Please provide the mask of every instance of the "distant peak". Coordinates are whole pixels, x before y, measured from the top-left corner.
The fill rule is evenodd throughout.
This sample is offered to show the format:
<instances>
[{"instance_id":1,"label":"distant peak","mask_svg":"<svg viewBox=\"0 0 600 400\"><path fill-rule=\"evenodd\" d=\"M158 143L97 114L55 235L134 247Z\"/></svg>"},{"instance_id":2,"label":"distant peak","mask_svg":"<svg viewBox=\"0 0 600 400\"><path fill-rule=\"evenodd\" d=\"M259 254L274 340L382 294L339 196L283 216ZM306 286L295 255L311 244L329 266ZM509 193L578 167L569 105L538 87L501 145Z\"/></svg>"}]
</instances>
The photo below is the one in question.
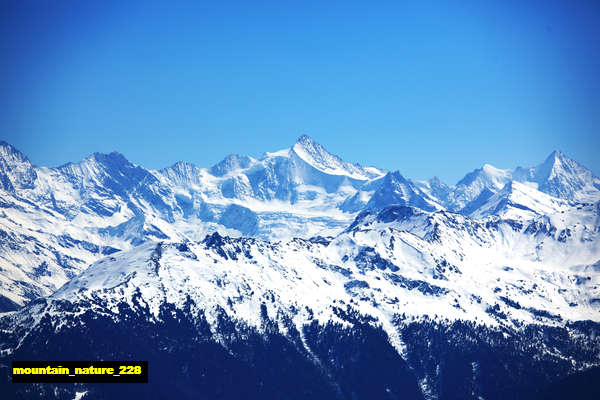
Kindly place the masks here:
<instances>
[{"instance_id":1,"label":"distant peak","mask_svg":"<svg viewBox=\"0 0 600 400\"><path fill-rule=\"evenodd\" d=\"M109 153L102 153L96 152L87 157L84 162L89 163L98 163L106 166L112 168L128 165L132 164L125 156L120 153L116 151L113 151ZM72 163L68 163L64 165L68 165Z\"/></svg>"},{"instance_id":2,"label":"distant peak","mask_svg":"<svg viewBox=\"0 0 600 400\"><path fill-rule=\"evenodd\" d=\"M552 151L548 157L546 159L545 163L554 162L558 160L562 160L566 158L566 157L559 149Z\"/></svg>"},{"instance_id":3,"label":"distant peak","mask_svg":"<svg viewBox=\"0 0 600 400\"><path fill-rule=\"evenodd\" d=\"M399 170L395 170L397 171L392 171L388 172L385 176L385 179L389 181L396 181L401 180L399 181L404 181L406 180Z\"/></svg>"},{"instance_id":4,"label":"distant peak","mask_svg":"<svg viewBox=\"0 0 600 400\"><path fill-rule=\"evenodd\" d=\"M563 164L570 164L569 158L564 155L560 150L555 150L550 153L543 163L537 166L538 173L547 178L553 175L556 170L563 168Z\"/></svg>"},{"instance_id":5,"label":"distant peak","mask_svg":"<svg viewBox=\"0 0 600 400\"><path fill-rule=\"evenodd\" d=\"M232 154L227 155L224 159L224 160L231 161L247 160L251 158L250 157L232 153Z\"/></svg>"},{"instance_id":6,"label":"distant peak","mask_svg":"<svg viewBox=\"0 0 600 400\"><path fill-rule=\"evenodd\" d=\"M315 144L315 141L309 136L305 134L303 134L297 139L296 143L301 144Z\"/></svg>"},{"instance_id":7,"label":"distant peak","mask_svg":"<svg viewBox=\"0 0 600 400\"><path fill-rule=\"evenodd\" d=\"M307 149L314 149L314 151L322 152L326 153L331 154L324 146L311 137L305 134L303 134L298 138L296 142L292 148L297 148L299 147Z\"/></svg>"},{"instance_id":8,"label":"distant peak","mask_svg":"<svg viewBox=\"0 0 600 400\"><path fill-rule=\"evenodd\" d=\"M336 155L332 154L320 144L307 135L301 135L291 149L291 153L298 157L308 164L320 171L333 175L344 175L356 179L365 180L383 176L383 172L374 168L364 168L358 164L352 164L345 161Z\"/></svg>"},{"instance_id":9,"label":"distant peak","mask_svg":"<svg viewBox=\"0 0 600 400\"><path fill-rule=\"evenodd\" d=\"M296 142L292 148L295 149L301 148L305 149L310 152L315 152L331 154L324 147L309 136L304 134L298 138Z\"/></svg>"},{"instance_id":10,"label":"distant peak","mask_svg":"<svg viewBox=\"0 0 600 400\"><path fill-rule=\"evenodd\" d=\"M9 158L16 159L23 162L29 162L29 159L21 152L16 148L7 142L2 140L0 142L0 156L4 157L8 156Z\"/></svg>"},{"instance_id":11,"label":"distant peak","mask_svg":"<svg viewBox=\"0 0 600 400\"><path fill-rule=\"evenodd\" d=\"M510 170L498 168L490 164L486 163L482 166L481 170L487 174L495 176L507 176L510 174Z\"/></svg>"},{"instance_id":12,"label":"distant peak","mask_svg":"<svg viewBox=\"0 0 600 400\"><path fill-rule=\"evenodd\" d=\"M432 189L445 191L450 190L450 188L448 184L437 176L432 177L434 178L429 179L429 184Z\"/></svg>"},{"instance_id":13,"label":"distant peak","mask_svg":"<svg viewBox=\"0 0 600 400\"><path fill-rule=\"evenodd\" d=\"M307 135L301 135L298 139L292 148L298 154L306 152L307 153L317 157L333 157L341 162L342 160L338 157L330 153L321 145Z\"/></svg>"},{"instance_id":14,"label":"distant peak","mask_svg":"<svg viewBox=\"0 0 600 400\"><path fill-rule=\"evenodd\" d=\"M109 153L104 153L96 152L92 154L92 157L98 160L104 160L108 159L115 160L126 160L126 159L123 154L122 154L115 150L114 150Z\"/></svg>"},{"instance_id":15,"label":"distant peak","mask_svg":"<svg viewBox=\"0 0 600 400\"><path fill-rule=\"evenodd\" d=\"M194 169L198 167L194 164L190 162L182 161L177 161L169 167L163 169L163 170L167 169L171 169L179 171Z\"/></svg>"},{"instance_id":16,"label":"distant peak","mask_svg":"<svg viewBox=\"0 0 600 400\"><path fill-rule=\"evenodd\" d=\"M212 166L210 170L213 175L218 176L223 176L233 171L248 168L253 164L254 160L250 157L237 154L229 154L222 160L218 163Z\"/></svg>"},{"instance_id":17,"label":"distant peak","mask_svg":"<svg viewBox=\"0 0 600 400\"><path fill-rule=\"evenodd\" d=\"M0 140L0 147L3 148L9 149L12 152L19 152L16 148L7 142L2 140Z\"/></svg>"},{"instance_id":18,"label":"distant peak","mask_svg":"<svg viewBox=\"0 0 600 400\"><path fill-rule=\"evenodd\" d=\"M507 169L500 169L486 163L480 168L474 170L466 174L455 186L460 186L469 187L473 185L481 187L490 185L498 189L502 188L506 182L511 178L511 170Z\"/></svg>"}]
</instances>

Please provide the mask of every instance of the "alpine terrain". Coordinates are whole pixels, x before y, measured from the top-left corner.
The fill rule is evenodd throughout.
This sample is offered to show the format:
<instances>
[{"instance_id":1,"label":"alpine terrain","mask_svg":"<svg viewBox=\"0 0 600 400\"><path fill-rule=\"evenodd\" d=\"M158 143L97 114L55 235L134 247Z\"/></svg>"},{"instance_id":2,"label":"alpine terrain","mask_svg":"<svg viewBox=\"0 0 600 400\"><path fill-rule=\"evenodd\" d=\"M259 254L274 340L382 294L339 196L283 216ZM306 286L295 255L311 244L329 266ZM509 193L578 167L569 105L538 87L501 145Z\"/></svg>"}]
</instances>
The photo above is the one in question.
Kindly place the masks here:
<instances>
[{"instance_id":1,"label":"alpine terrain","mask_svg":"<svg viewBox=\"0 0 600 400\"><path fill-rule=\"evenodd\" d=\"M600 378L600 179L585 167L556 150L537 166L499 169L487 164L469 173L453 186L436 179L414 181L398 172L351 164L332 154L308 136L302 136L290 148L266 153L260 158L232 154L208 169L181 162L158 171L130 163L121 153L99 154L54 168L36 166L9 143L0 142L0 392L6 398L112 399L116 398L413 399L520 399L572 397L597 399L600 394L594 379ZM10 360L149 360L149 384L11 384Z\"/></svg>"}]
</instances>

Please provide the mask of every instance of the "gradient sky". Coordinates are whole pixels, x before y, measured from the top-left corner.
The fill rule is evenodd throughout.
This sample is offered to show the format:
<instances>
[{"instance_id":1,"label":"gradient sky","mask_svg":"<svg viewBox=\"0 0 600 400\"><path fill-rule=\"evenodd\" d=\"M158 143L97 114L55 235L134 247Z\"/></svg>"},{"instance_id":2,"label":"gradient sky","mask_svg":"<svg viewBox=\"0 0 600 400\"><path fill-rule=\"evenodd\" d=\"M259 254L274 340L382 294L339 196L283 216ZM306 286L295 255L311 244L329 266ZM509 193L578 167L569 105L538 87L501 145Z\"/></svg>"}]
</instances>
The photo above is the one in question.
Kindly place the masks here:
<instances>
[{"instance_id":1,"label":"gradient sky","mask_svg":"<svg viewBox=\"0 0 600 400\"><path fill-rule=\"evenodd\" d=\"M6 1L0 4L0 137L22 150L35 164L51 166L82 159L91 153L118 150L133 162L157 169L181 160L208 167L232 152L254 156L289 146L304 132L347 161L397 170L411 178L424 179L436 175L450 184L486 162L501 168L537 164L556 148L600 174L600 4L592 1L403 1L378 2L322 1L208 2Z\"/></svg>"}]
</instances>

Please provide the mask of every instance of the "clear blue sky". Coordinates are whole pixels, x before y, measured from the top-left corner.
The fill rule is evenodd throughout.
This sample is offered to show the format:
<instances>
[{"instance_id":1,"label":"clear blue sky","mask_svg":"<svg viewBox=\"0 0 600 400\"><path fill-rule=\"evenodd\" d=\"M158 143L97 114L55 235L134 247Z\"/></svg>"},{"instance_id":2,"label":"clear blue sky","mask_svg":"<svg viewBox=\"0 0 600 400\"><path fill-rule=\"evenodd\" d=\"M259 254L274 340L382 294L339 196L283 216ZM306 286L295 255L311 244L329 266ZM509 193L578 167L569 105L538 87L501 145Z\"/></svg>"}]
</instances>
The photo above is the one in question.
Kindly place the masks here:
<instances>
[{"instance_id":1,"label":"clear blue sky","mask_svg":"<svg viewBox=\"0 0 600 400\"><path fill-rule=\"evenodd\" d=\"M19 148L36 164L50 166L80 160L91 153L118 150L135 163L158 169L181 159L208 167L231 152L254 156L289 146L304 132L348 161L400 171L408 177L420 179L436 175L450 183L486 162L504 168L539 163L556 147L600 174L600 1L504 1L496 0L355 2L345 1L288 2L282 1L145 2L67 1L2 1L0 8L0 137Z\"/></svg>"}]
</instances>

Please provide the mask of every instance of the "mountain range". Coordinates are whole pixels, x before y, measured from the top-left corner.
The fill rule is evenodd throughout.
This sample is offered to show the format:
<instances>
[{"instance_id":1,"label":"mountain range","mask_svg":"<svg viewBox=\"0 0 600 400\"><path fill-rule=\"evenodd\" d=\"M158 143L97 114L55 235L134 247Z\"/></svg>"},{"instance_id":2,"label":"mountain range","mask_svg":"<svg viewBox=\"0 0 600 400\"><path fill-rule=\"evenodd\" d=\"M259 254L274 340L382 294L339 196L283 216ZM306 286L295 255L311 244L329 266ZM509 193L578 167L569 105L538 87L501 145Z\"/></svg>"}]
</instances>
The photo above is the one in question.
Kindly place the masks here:
<instances>
[{"instance_id":1,"label":"mountain range","mask_svg":"<svg viewBox=\"0 0 600 400\"><path fill-rule=\"evenodd\" d=\"M502 170L487 164L467 175L453 186L434 178L424 182L405 178L400 172L347 163L305 135L290 147L255 158L232 154L208 169L181 162L158 171L133 164L119 153L94 154L82 161L52 168L34 166L21 152L3 141L0 145L0 311L0 360L52 358L144 358L159 366L153 378L168 377L173 383L131 388L149 398L164 398L169 392L185 398L199 392L211 397L316 398L525 399L565 377L600 367L600 178L557 150L536 166ZM0 382L0 388L22 397L52 393L62 399L83 393L90 398L110 398L116 389L93 385L22 388L16 392ZM244 383L232 388L231 380ZM166 368L174 365L184 373ZM185 357L185 367L176 363Z\"/></svg>"},{"instance_id":2,"label":"mountain range","mask_svg":"<svg viewBox=\"0 0 600 400\"><path fill-rule=\"evenodd\" d=\"M390 205L406 205L426 211L445 210L476 218L495 215L516 218L551 214L567 209L576 203L591 203L600 200L600 180L589 170L556 151L537 167L500 170L488 165L469 173L454 186L449 186L435 178L428 181L414 181L403 177L399 171L388 172L343 161L307 136L302 136L292 147L263 155L260 159L232 154L209 169L182 162L161 170L149 170L130 162L119 153L95 154L78 163L70 163L54 168L35 166L19 151L5 142L0 143L0 231L3 237L0 259L3 264L0 273L0 300L6 311L37 297L49 295L95 260L116 251L129 249L148 240L202 240L205 235L216 231L224 235L257 237L266 240L285 240L293 237L334 236L348 226L360 211L380 210Z\"/></svg>"}]
</instances>

